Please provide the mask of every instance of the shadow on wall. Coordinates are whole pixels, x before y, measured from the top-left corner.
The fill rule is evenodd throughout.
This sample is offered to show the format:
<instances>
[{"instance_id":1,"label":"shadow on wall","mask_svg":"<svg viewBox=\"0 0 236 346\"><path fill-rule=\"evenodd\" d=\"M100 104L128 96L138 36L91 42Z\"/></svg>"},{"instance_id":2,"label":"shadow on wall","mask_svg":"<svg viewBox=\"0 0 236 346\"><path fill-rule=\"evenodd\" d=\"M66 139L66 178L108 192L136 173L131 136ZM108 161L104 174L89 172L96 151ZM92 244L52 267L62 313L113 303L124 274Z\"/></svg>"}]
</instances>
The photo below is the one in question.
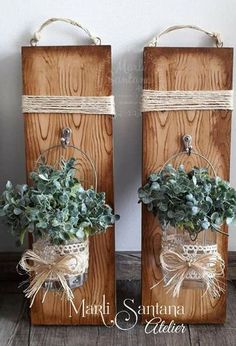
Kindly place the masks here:
<instances>
[{"instance_id":1,"label":"shadow on wall","mask_svg":"<svg viewBox=\"0 0 236 346\"><path fill-rule=\"evenodd\" d=\"M142 76L143 72L142 59L142 47L138 51L137 46L132 46L123 54L113 54L113 93L116 99L116 117L114 120L114 145L115 199L115 203L116 211L122 216L116 227L116 245L119 250L126 246L133 243L134 249L138 247L141 241L141 233L140 222L141 214L136 191L141 184L141 144L142 140L141 127L140 99L142 88ZM137 210L139 214L137 218Z\"/></svg>"},{"instance_id":2,"label":"shadow on wall","mask_svg":"<svg viewBox=\"0 0 236 346\"><path fill-rule=\"evenodd\" d=\"M24 182L25 178L24 145L23 118L21 114L21 73L20 46L15 55L7 56L0 60L0 143L0 192L4 189L7 180L11 180L14 184ZM0 229L0 237L4 240L0 242L0 252L11 251L21 251L22 249L17 249L15 246L15 238L10 234L9 229L1 220Z\"/></svg>"}]
</instances>

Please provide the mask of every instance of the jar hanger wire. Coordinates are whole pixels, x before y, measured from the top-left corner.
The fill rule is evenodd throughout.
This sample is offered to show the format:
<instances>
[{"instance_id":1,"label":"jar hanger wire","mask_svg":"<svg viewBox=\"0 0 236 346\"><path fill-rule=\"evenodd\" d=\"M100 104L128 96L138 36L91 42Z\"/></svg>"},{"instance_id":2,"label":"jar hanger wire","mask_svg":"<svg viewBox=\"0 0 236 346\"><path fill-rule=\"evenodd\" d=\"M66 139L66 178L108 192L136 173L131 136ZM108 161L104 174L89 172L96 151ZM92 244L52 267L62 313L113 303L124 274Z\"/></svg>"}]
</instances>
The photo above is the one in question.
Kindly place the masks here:
<instances>
[{"instance_id":1,"label":"jar hanger wire","mask_svg":"<svg viewBox=\"0 0 236 346\"><path fill-rule=\"evenodd\" d=\"M93 174L93 182L95 191L97 191L97 173L94 162L91 159L86 152L79 148L71 144L70 145L71 140L72 130L69 128L63 128L62 131L62 135L60 141L61 143L50 147L42 152L36 161L36 165L37 165L41 162L45 163L45 154L48 154L50 151L57 150L61 149L66 150L70 148L77 152L78 152L86 159L90 166L92 170ZM77 167L76 170L78 170Z\"/></svg>"},{"instance_id":2,"label":"jar hanger wire","mask_svg":"<svg viewBox=\"0 0 236 346\"><path fill-rule=\"evenodd\" d=\"M184 144L185 150L171 156L163 165L160 171L161 172L163 171L165 166L175 159L181 155L187 155L189 156L194 155L199 157L206 161L213 173L214 177L216 177L217 176L216 171L214 167L210 161L203 155L193 150L192 143L192 136L188 134L187 134L182 137L182 139Z\"/></svg>"}]
</instances>

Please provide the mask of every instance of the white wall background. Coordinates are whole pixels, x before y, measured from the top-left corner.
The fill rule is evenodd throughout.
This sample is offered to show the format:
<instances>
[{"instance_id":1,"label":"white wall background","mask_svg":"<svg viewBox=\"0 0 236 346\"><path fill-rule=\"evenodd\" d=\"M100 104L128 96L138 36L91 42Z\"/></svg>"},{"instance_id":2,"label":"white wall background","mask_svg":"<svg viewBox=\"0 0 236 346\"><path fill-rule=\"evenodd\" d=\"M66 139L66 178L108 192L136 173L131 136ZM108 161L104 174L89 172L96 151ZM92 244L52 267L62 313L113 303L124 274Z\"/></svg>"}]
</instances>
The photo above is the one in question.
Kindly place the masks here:
<instances>
[{"instance_id":1,"label":"white wall background","mask_svg":"<svg viewBox=\"0 0 236 346\"><path fill-rule=\"evenodd\" d=\"M0 0L0 190L9 178L15 183L21 183L25 180L24 161L23 120L21 114L21 65L20 50L22 45L28 45L31 34L42 22L50 17L68 17L78 20L96 34L102 37L103 44L112 44L113 58L113 88L116 99L118 117L114 122L116 211L122 216L116 228L116 250L139 250L141 240L140 207L137 203L137 196L136 192L141 183L141 119L138 110L139 95L142 83L142 48L154 35L168 26L176 24L194 24L222 34L226 46L236 46L236 2L232 0L184 0L180 1L172 0L159 1L155 0L98 0L83 1L75 0L16 0L6 1ZM41 44L79 44L88 42L82 32L65 24L52 24L43 36ZM162 39L163 44L177 46L204 46L210 44L209 39L202 34L191 31L184 31L170 34ZM0 251L15 251L14 240L5 226L1 225L0 230ZM236 126L233 120L232 138L231 183L236 187ZM230 230L230 239L229 246L230 250L236 250L236 228Z\"/></svg>"}]
</instances>

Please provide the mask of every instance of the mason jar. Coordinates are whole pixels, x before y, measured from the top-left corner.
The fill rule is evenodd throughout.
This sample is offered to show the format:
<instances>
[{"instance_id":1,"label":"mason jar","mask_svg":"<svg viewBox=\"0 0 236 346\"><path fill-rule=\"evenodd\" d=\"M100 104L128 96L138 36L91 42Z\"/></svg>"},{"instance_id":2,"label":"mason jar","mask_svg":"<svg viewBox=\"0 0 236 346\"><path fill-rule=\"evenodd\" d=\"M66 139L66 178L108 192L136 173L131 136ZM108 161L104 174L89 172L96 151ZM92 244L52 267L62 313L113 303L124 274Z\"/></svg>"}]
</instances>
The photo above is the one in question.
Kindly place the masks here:
<instances>
[{"instance_id":1,"label":"mason jar","mask_svg":"<svg viewBox=\"0 0 236 346\"><path fill-rule=\"evenodd\" d=\"M47 238L35 238L33 245L33 250L44 262L49 264L49 266L59 262L68 255L73 255L66 263L66 267L71 274L61 272L65 278L69 288L73 289L82 286L85 282L87 280L89 263L89 238L84 239L80 239L69 241L62 245L52 245ZM62 290L62 286L60 281L56 275L52 275L51 277L46 279L43 284L42 287L47 290ZM34 274L37 275L37 272Z\"/></svg>"},{"instance_id":2,"label":"mason jar","mask_svg":"<svg viewBox=\"0 0 236 346\"><path fill-rule=\"evenodd\" d=\"M217 249L216 232L209 229L200 232L195 240L192 240L188 231L168 225L168 226L162 228L162 235L161 254L165 254L169 251L176 254L180 255L181 260L184 261L188 264L187 271L184 275L185 278L182 283L181 288L200 288L204 289L205 285L202 275L193 268L191 267L191 263L198 259L201 256L207 254L218 254ZM169 281L173 276L173 271L169 270L164 270L165 266L161 263L161 267L163 275L163 280L166 285ZM206 269L212 264L206 263ZM186 264L182 264L185 271L186 269ZM213 273L211 274L209 270L207 275L214 275Z\"/></svg>"}]
</instances>

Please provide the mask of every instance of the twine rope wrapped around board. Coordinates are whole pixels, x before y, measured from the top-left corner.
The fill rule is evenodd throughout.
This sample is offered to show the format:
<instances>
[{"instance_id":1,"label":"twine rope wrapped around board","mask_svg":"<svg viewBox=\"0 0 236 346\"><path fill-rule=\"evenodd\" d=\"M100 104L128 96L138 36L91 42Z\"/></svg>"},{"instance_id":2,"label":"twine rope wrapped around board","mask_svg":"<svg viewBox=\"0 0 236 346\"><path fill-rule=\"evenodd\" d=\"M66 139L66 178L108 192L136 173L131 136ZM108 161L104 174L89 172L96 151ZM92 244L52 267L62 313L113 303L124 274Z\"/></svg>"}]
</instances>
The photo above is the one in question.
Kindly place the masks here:
<instances>
[{"instance_id":1,"label":"twine rope wrapped around board","mask_svg":"<svg viewBox=\"0 0 236 346\"><path fill-rule=\"evenodd\" d=\"M144 89L142 97L142 104L141 106L142 112L160 111L181 110L233 110L233 90L224 90L210 91L204 90L182 91L178 90L168 91L148 90Z\"/></svg>"},{"instance_id":2,"label":"twine rope wrapped around board","mask_svg":"<svg viewBox=\"0 0 236 346\"><path fill-rule=\"evenodd\" d=\"M25 113L73 113L88 114L115 115L115 104L113 95L109 96L52 96L22 95L22 112Z\"/></svg>"},{"instance_id":3,"label":"twine rope wrapped around board","mask_svg":"<svg viewBox=\"0 0 236 346\"><path fill-rule=\"evenodd\" d=\"M160 111L183 110L233 110L233 90L219 90L215 91L203 90L190 90L192 91L178 90L164 91L144 89L142 94L141 111L143 112ZM154 37L148 44L149 47L157 47L161 36L173 31L183 29L193 29L204 33L209 36L217 47L223 47L223 42L219 33L211 32L197 26L191 25L175 25L166 29Z\"/></svg>"},{"instance_id":4,"label":"twine rope wrapped around board","mask_svg":"<svg viewBox=\"0 0 236 346\"><path fill-rule=\"evenodd\" d=\"M115 104L113 95L109 96L63 96L31 95L22 95L22 113L71 113L88 114L115 115ZM38 43L41 37L42 32L46 27L55 22L63 22L77 27L83 30L89 37L92 41L94 45L101 45L101 39L97 36L92 35L90 31L78 22L74 20L67 18L50 18L42 24L38 30L34 34L30 41L31 46L37 46Z\"/></svg>"}]
</instances>

